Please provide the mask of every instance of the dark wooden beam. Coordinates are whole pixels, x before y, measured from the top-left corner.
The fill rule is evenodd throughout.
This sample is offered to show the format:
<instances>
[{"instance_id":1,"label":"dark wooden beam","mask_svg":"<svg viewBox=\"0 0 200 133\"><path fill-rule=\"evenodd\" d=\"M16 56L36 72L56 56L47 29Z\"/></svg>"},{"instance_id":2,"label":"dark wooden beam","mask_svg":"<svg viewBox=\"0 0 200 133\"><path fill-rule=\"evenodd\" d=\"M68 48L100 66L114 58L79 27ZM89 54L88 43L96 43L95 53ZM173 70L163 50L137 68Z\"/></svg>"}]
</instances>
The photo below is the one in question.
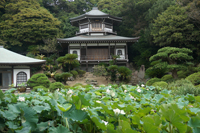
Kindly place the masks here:
<instances>
[{"instance_id":1,"label":"dark wooden beam","mask_svg":"<svg viewBox=\"0 0 200 133\"><path fill-rule=\"evenodd\" d=\"M109 48L108 52L109 58L110 60L110 41L109 43Z\"/></svg>"},{"instance_id":2,"label":"dark wooden beam","mask_svg":"<svg viewBox=\"0 0 200 133\"><path fill-rule=\"evenodd\" d=\"M115 43L114 54L115 56L116 54L116 41Z\"/></svg>"},{"instance_id":3,"label":"dark wooden beam","mask_svg":"<svg viewBox=\"0 0 200 133\"><path fill-rule=\"evenodd\" d=\"M86 61L87 59L87 42L86 44Z\"/></svg>"},{"instance_id":4,"label":"dark wooden beam","mask_svg":"<svg viewBox=\"0 0 200 133\"><path fill-rule=\"evenodd\" d=\"M126 58L126 54L128 56L127 43L126 45L126 49L125 60Z\"/></svg>"},{"instance_id":5,"label":"dark wooden beam","mask_svg":"<svg viewBox=\"0 0 200 133\"><path fill-rule=\"evenodd\" d=\"M69 47L70 43L68 46L68 54L70 54L70 45Z\"/></svg>"}]
</instances>

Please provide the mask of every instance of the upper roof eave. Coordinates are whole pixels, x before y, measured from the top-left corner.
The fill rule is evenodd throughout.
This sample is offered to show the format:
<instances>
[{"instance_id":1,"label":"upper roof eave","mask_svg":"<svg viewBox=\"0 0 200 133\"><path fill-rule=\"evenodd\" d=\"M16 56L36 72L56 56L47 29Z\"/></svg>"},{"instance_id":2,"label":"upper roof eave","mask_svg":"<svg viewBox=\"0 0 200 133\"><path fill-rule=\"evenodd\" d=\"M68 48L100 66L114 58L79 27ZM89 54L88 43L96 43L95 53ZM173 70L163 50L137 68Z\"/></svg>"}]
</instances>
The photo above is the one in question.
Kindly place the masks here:
<instances>
[{"instance_id":1,"label":"upper roof eave","mask_svg":"<svg viewBox=\"0 0 200 133\"><path fill-rule=\"evenodd\" d=\"M77 17L71 18L70 17L70 22L74 22L82 20L86 18L107 18L117 21L121 22L122 21L122 17L117 17L110 15L90 15L84 14Z\"/></svg>"}]
</instances>

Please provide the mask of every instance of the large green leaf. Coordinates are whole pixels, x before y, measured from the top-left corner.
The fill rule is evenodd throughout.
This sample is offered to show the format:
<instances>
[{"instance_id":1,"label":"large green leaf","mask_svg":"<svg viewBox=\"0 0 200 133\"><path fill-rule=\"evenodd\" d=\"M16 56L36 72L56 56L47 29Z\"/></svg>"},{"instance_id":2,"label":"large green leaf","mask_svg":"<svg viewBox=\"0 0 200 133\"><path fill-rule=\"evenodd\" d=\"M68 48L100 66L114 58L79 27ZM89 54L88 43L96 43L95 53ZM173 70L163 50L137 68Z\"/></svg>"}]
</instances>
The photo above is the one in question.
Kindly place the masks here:
<instances>
[{"instance_id":1,"label":"large green leaf","mask_svg":"<svg viewBox=\"0 0 200 133\"><path fill-rule=\"evenodd\" d=\"M54 126L54 122L52 121L49 121L45 122L41 122L37 124L37 129L36 130L40 131L40 132L45 130L52 126Z\"/></svg>"},{"instance_id":2,"label":"large green leaf","mask_svg":"<svg viewBox=\"0 0 200 133\"><path fill-rule=\"evenodd\" d=\"M48 132L49 130L49 133L73 133L69 131L69 129L61 125L57 127L53 127L49 128Z\"/></svg>"},{"instance_id":3,"label":"large green leaf","mask_svg":"<svg viewBox=\"0 0 200 133\"><path fill-rule=\"evenodd\" d=\"M51 108L48 106L43 106L37 105L32 108L38 113L40 113L44 110L49 111Z\"/></svg>"},{"instance_id":4,"label":"large green leaf","mask_svg":"<svg viewBox=\"0 0 200 133\"><path fill-rule=\"evenodd\" d=\"M170 106L171 105L162 105L161 108L161 115L174 126L180 131L178 132L186 132L187 128L187 125L182 122L184 122L181 118L175 111L176 110L171 109Z\"/></svg>"},{"instance_id":5,"label":"large green leaf","mask_svg":"<svg viewBox=\"0 0 200 133\"><path fill-rule=\"evenodd\" d=\"M31 133L31 127L25 127L20 130L15 130L16 133Z\"/></svg>"},{"instance_id":6,"label":"large green leaf","mask_svg":"<svg viewBox=\"0 0 200 133\"><path fill-rule=\"evenodd\" d=\"M189 126L192 128L193 132L194 133L200 133L200 117L198 116L194 117L193 117L189 120L188 125Z\"/></svg>"},{"instance_id":7,"label":"large green leaf","mask_svg":"<svg viewBox=\"0 0 200 133\"><path fill-rule=\"evenodd\" d=\"M17 130L24 128L23 127L16 124L15 123L14 121L7 121L6 124L10 129Z\"/></svg>"},{"instance_id":8,"label":"large green leaf","mask_svg":"<svg viewBox=\"0 0 200 133\"><path fill-rule=\"evenodd\" d=\"M73 110L70 114L68 118L72 119L73 121L81 123L88 117L87 113L81 110ZM89 120L85 121L86 122Z\"/></svg>"},{"instance_id":9,"label":"large green leaf","mask_svg":"<svg viewBox=\"0 0 200 133\"><path fill-rule=\"evenodd\" d=\"M26 121L25 122L24 124L23 122L23 126L25 126L29 127L30 126L33 131L35 128L36 128L38 120L37 112L31 108L29 107L25 107L21 109L24 111L24 117Z\"/></svg>"},{"instance_id":10,"label":"large green leaf","mask_svg":"<svg viewBox=\"0 0 200 133\"><path fill-rule=\"evenodd\" d=\"M153 116L145 116L145 118L144 116L142 120L143 122L143 126L144 130L148 133L160 133L159 128L158 124L159 125L157 122L158 125L155 125L155 121L154 122ZM161 119L160 122L157 118L156 120L158 120L161 124Z\"/></svg>"},{"instance_id":11,"label":"large green leaf","mask_svg":"<svg viewBox=\"0 0 200 133\"><path fill-rule=\"evenodd\" d=\"M6 111L4 112L0 110L0 114L6 119L8 120L12 120L16 119L18 115L17 114L10 111Z\"/></svg>"},{"instance_id":12,"label":"large green leaf","mask_svg":"<svg viewBox=\"0 0 200 133\"><path fill-rule=\"evenodd\" d=\"M62 104L62 105L57 103L58 108L62 111L65 112L69 110L72 106L72 104L66 103L67 104Z\"/></svg>"}]
</instances>

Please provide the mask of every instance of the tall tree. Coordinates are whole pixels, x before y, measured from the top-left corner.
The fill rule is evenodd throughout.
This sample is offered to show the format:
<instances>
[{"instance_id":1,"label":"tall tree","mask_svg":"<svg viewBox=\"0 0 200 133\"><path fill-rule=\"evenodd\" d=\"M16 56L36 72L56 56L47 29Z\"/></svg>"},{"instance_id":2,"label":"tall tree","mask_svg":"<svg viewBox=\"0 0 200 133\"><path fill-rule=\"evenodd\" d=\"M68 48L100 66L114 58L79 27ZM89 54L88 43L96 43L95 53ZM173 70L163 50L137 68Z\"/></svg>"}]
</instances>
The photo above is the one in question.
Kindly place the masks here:
<instances>
[{"instance_id":1,"label":"tall tree","mask_svg":"<svg viewBox=\"0 0 200 133\"><path fill-rule=\"evenodd\" d=\"M185 70L187 69L186 62L193 59L193 57L188 54L193 52L189 49L185 48L167 47L165 47L158 50L157 54L154 55L149 58L149 61L158 61L159 59L159 63L155 64L156 66L153 68L158 68L162 69L163 67L167 67L167 68L172 74L173 78L178 78L177 71L180 70Z\"/></svg>"},{"instance_id":2,"label":"tall tree","mask_svg":"<svg viewBox=\"0 0 200 133\"><path fill-rule=\"evenodd\" d=\"M20 46L25 45L39 44L42 43L42 39L44 38L48 38L56 36L59 30L58 28L60 23L58 19L54 18L52 14L45 9L39 6L41 5L37 2L38 1L33 0L18 0L13 3L10 3L6 5L5 9L5 13L2 17L2 21L3 20L0 24L0 28L1 36L2 39L8 42L9 47L11 45L16 45Z\"/></svg>"},{"instance_id":3,"label":"tall tree","mask_svg":"<svg viewBox=\"0 0 200 133\"><path fill-rule=\"evenodd\" d=\"M189 44L189 43L191 40L190 36L192 32L194 25L188 23L188 19L186 14L186 10L185 9L175 5L176 6L171 6L165 11L162 14L158 15L157 19L155 19L151 33L152 36L153 34L154 39L154 43L155 43L160 46L176 46L181 47L179 46L184 46L184 44Z\"/></svg>"}]
</instances>

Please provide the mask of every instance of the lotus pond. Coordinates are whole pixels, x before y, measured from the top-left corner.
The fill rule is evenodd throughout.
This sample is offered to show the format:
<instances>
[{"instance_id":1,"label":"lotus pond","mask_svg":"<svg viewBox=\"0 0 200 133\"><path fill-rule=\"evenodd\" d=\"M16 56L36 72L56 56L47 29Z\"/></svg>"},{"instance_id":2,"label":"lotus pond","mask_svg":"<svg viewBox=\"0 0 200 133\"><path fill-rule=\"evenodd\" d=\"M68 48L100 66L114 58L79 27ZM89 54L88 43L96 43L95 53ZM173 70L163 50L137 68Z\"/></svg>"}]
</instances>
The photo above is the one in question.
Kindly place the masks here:
<instances>
[{"instance_id":1,"label":"lotus pond","mask_svg":"<svg viewBox=\"0 0 200 133\"><path fill-rule=\"evenodd\" d=\"M89 86L85 88L78 86L73 88L58 90L53 93L46 92L39 89L38 92L32 92L29 94L22 94L16 95L11 93L13 89L9 90L4 93L0 90L0 132L4 133L69 133L137 133L141 132L146 133L168 133L166 132L175 133L200 133L200 96L194 96L190 94L184 95L173 95L170 90L162 89L149 86L145 87L125 85L120 86L114 85L109 86L103 86L96 88L92 86Z\"/></svg>"}]
</instances>

